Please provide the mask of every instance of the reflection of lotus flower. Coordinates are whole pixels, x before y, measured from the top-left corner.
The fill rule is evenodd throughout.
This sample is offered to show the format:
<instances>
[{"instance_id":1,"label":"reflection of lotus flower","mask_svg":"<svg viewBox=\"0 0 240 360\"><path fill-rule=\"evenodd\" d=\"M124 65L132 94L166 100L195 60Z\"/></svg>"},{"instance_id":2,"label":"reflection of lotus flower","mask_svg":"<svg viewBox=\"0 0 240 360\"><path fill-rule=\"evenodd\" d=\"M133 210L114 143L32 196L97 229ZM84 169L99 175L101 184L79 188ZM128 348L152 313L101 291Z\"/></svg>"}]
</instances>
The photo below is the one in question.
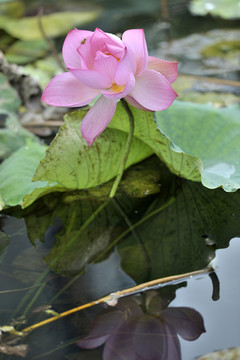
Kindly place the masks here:
<instances>
[{"instance_id":1,"label":"reflection of lotus flower","mask_svg":"<svg viewBox=\"0 0 240 360\"><path fill-rule=\"evenodd\" d=\"M161 299L158 294L151 299L146 313L144 313L140 305L136 300L128 298L122 299L115 308L107 309L100 313L94 321L91 327L88 335L77 343L78 346L85 349L93 349L105 343L103 355L103 360L120 360L124 359L133 360L181 360L181 355L180 344L177 335L179 335L183 338L190 341L197 339L205 330L202 317L196 310L185 307L172 307L161 309Z\"/></svg>"},{"instance_id":2,"label":"reflection of lotus flower","mask_svg":"<svg viewBox=\"0 0 240 360\"><path fill-rule=\"evenodd\" d=\"M121 39L112 34L105 33L98 28L94 32L75 29L69 32L63 46L63 58L69 71L56 76L48 85L43 93L42 100L50 105L74 107L86 105L100 95L99 99L88 112L82 122L81 131L83 136L90 146L96 138L106 128L113 116L118 99L124 98L136 108L153 111L160 111L169 107L177 95L171 86L177 76L177 63L162 60L148 56L144 32L141 28L125 31Z\"/></svg>"}]
</instances>

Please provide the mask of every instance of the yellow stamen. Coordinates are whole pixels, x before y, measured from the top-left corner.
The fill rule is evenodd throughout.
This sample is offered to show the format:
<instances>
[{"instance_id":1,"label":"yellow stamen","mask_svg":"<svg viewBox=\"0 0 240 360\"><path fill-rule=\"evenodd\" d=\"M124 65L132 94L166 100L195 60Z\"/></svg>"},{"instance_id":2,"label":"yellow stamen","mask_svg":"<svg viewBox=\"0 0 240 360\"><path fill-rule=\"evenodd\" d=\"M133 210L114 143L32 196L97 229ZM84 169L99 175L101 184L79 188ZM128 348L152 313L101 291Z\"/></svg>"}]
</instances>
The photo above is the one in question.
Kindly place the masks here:
<instances>
[{"instance_id":1,"label":"yellow stamen","mask_svg":"<svg viewBox=\"0 0 240 360\"><path fill-rule=\"evenodd\" d=\"M121 86L116 84L115 82L113 85L112 83L112 88L110 89L114 92L118 93L123 91L125 87L124 85Z\"/></svg>"}]
</instances>

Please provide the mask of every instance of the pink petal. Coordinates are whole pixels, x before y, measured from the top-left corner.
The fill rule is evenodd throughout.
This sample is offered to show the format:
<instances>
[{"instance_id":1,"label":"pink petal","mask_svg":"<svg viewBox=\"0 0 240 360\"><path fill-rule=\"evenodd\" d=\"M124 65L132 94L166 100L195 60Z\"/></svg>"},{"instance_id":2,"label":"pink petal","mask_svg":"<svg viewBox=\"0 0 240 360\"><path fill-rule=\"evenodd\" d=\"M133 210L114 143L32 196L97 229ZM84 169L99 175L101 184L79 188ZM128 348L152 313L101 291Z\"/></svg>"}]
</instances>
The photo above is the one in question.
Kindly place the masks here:
<instances>
[{"instance_id":1,"label":"pink petal","mask_svg":"<svg viewBox=\"0 0 240 360\"><path fill-rule=\"evenodd\" d=\"M177 67L178 63L176 62L167 61L163 60L150 56L148 58L147 69L155 70L165 76L167 80L171 83L173 83L176 79L178 74L177 71Z\"/></svg>"},{"instance_id":2,"label":"pink petal","mask_svg":"<svg viewBox=\"0 0 240 360\"><path fill-rule=\"evenodd\" d=\"M77 49L77 51L80 57L82 66L80 67L83 69L93 69L95 54L93 51L91 43L91 37L90 37L86 39L86 41L81 43Z\"/></svg>"},{"instance_id":3,"label":"pink petal","mask_svg":"<svg viewBox=\"0 0 240 360\"><path fill-rule=\"evenodd\" d=\"M94 64L94 69L99 72L106 75L112 82L114 82L114 78L118 62L116 58L110 55L107 55L103 53L100 51L98 51L96 55L95 61Z\"/></svg>"},{"instance_id":4,"label":"pink petal","mask_svg":"<svg viewBox=\"0 0 240 360\"><path fill-rule=\"evenodd\" d=\"M101 96L85 116L82 122L81 127L81 131L82 135L90 147L94 141L105 129L107 127L113 116L116 108L117 102L116 100L109 99L103 96Z\"/></svg>"},{"instance_id":5,"label":"pink petal","mask_svg":"<svg viewBox=\"0 0 240 360\"><path fill-rule=\"evenodd\" d=\"M95 53L96 55L97 51L103 50L105 47L107 51L107 46L114 46L116 52L116 48L117 48L122 51L124 50L124 47L121 40L116 36L112 34L108 34L97 28L90 39L90 44L92 56L93 57L95 58Z\"/></svg>"},{"instance_id":6,"label":"pink petal","mask_svg":"<svg viewBox=\"0 0 240 360\"><path fill-rule=\"evenodd\" d=\"M124 46L120 38L119 38L115 35L103 32L103 31L98 28L96 28L92 36L91 40L91 44L94 49L95 47L95 52L103 47L104 44L113 45L114 45L120 48L124 49Z\"/></svg>"},{"instance_id":7,"label":"pink petal","mask_svg":"<svg viewBox=\"0 0 240 360\"><path fill-rule=\"evenodd\" d=\"M135 78L133 74L130 74L127 82L126 85L122 86L118 86L117 84L113 85L110 89L101 91L104 96L111 99L120 99L124 97L131 92L134 87L135 83Z\"/></svg>"},{"instance_id":8,"label":"pink petal","mask_svg":"<svg viewBox=\"0 0 240 360\"><path fill-rule=\"evenodd\" d=\"M123 42L126 47L131 49L135 56L135 57L137 64L137 70L136 75L141 75L145 69L146 67L148 56L148 52L145 38L144 31L143 29L131 29L133 30L128 30L124 32L122 38Z\"/></svg>"},{"instance_id":9,"label":"pink petal","mask_svg":"<svg viewBox=\"0 0 240 360\"><path fill-rule=\"evenodd\" d=\"M125 85L128 80L131 73L134 74L135 74L137 67L136 59L135 58L134 54L131 49L126 48L125 51L125 53L123 57L120 61L117 68L115 76L115 82L119 85Z\"/></svg>"},{"instance_id":10,"label":"pink petal","mask_svg":"<svg viewBox=\"0 0 240 360\"><path fill-rule=\"evenodd\" d=\"M56 106L73 107L83 106L89 104L99 93L99 91L88 87L75 78L70 72L65 72L53 78L49 83L43 92L42 97L42 101L50 105Z\"/></svg>"},{"instance_id":11,"label":"pink petal","mask_svg":"<svg viewBox=\"0 0 240 360\"><path fill-rule=\"evenodd\" d=\"M129 104L138 109L146 111L149 110L139 104L134 98L128 95L128 96L125 97L125 99Z\"/></svg>"},{"instance_id":12,"label":"pink petal","mask_svg":"<svg viewBox=\"0 0 240 360\"><path fill-rule=\"evenodd\" d=\"M119 46L108 44L106 44L106 47L109 53L119 59L121 59L125 52L124 47L117 45Z\"/></svg>"},{"instance_id":13,"label":"pink petal","mask_svg":"<svg viewBox=\"0 0 240 360\"><path fill-rule=\"evenodd\" d=\"M112 81L109 76L106 75L108 74L99 73L98 71L92 70L78 69L80 70L71 70L71 73L78 79L87 86L92 88L95 89L104 89L108 88L112 86Z\"/></svg>"},{"instance_id":14,"label":"pink petal","mask_svg":"<svg viewBox=\"0 0 240 360\"><path fill-rule=\"evenodd\" d=\"M87 31L74 29L70 31L65 39L63 46L62 51L63 58L67 68L73 69L75 68L80 69L82 68L81 63L81 59L78 54L77 49L84 40L85 39L92 35L92 31Z\"/></svg>"},{"instance_id":15,"label":"pink petal","mask_svg":"<svg viewBox=\"0 0 240 360\"><path fill-rule=\"evenodd\" d=\"M153 70L145 70L143 74L136 78L136 82L134 88L130 94L138 103L144 107L149 110L156 111L160 111L165 109L169 107L177 96L178 96L174 90L171 86L169 82L164 76L157 72Z\"/></svg>"}]
</instances>

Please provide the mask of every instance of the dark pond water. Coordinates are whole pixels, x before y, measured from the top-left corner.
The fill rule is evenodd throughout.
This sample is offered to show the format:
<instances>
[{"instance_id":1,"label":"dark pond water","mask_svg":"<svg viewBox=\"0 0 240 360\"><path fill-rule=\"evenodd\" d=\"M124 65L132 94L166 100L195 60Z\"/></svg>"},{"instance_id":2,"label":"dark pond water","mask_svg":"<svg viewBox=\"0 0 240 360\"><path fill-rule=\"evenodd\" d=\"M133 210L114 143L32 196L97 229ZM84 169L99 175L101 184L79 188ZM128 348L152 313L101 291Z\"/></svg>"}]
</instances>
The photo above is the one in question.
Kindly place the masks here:
<instances>
[{"instance_id":1,"label":"dark pond water","mask_svg":"<svg viewBox=\"0 0 240 360\"><path fill-rule=\"evenodd\" d=\"M2 335L4 349L0 351L0 359L21 359L26 345L28 349L25 359L40 359L101 360L136 359L191 360L214 350L240 346L240 286L239 282L240 268L239 258L240 250L240 193L226 193L221 190L208 190L201 185L176 178L154 160L151 166L162 174L156 182L161 185L159 193L140 198L128 197L123 194L115 201L103 205L104 199L89 197L87 193L60 194L44 198L22 213L19 208L13 213L0 216L0 277L0 326L11 324L20 330L49 316L45 311L51 309L60 313L74 307L97 299L107 294L133 286L153 279L180 274L205 268L213 260L214 271L168 284L163 287L120 299L117 306L97 305L35 330L23 339L12 337L7 332ZM91 2L71 1L26 1L28 14L34 14L39 5L43 5L46 12L65 9L97 8L101 10L101 17L87 28L93 29L97 26L107 31L120 32L132 27L144 27L151 52L159 50L159 43L164 40L175 39L192 33L220 28L236 28L236 22L217 19L191 16L187 8L188 2L183 0L169 1L169 24L160 20L163 11L158 0L138 1L96 1ZM90 325L95 333L92 339L86 338ZM82 347L94 347L99 344L103 346L88 351ZM103 209L96 213L100 205ZM142 163L136 171L141 170ZM14 350L17 355L11 355Z\"/></svg>"},{"instance_id":2,"label":"dark pond water","mask_svg":"<svg viewBox=\"0 0 240 360\"><path fill-rule=\"evenodd\" d=\"M50 308L59 313L99 298L115 291L124 289L149 280L205 268L212 259L215 271L173 282L166 286L120 299L117 305L106 310L107 305L97 305L35 330L26 338L15 341L30 346L26 359L102 359L103 346L94 350L82 350L74 344L86 336L90 325L95 329L94 340L87 340L87 346L97 346L99 337L107 331L104 359L120 358L117 353L127 359L134 359L133 350L145 354L145 359L193 359L207 352L239 345L240 288L238 279L240 242L239 238L230 239L239 234L240 193L228 194L221 190L208 190L199 184L183 181L168 174L169 189L162 179L162 184L167 191L142 199L120 197L117 204L109 202L93 219L92 215L102 202L82 195L78 201L72 194L55 195L40 201L26 213L17 213L21 217L1 216L1 228L11 241L1 255L0 299L1 303L1 325L12 324L19 330L50 316L43 311ZM10 346L16 345L6 332L2 340ZM105 356L111 348L110 357ZM130 229L129 224L136 225ZM4 360L7 355L1 355Z\"/></svg>"}]
</instances>

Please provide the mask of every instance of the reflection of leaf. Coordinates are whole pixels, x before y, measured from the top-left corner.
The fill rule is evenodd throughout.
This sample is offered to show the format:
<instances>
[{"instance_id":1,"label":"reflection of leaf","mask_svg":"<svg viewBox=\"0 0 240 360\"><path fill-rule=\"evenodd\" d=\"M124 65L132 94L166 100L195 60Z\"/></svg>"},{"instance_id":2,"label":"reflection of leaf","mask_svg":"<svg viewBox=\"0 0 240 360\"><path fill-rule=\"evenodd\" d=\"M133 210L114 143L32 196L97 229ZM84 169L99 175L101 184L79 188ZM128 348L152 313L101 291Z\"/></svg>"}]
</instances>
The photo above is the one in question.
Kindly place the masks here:
<instances>
[{"instance_id":1,"label":"reflection of leaf","mask_svg":"<svg viewBox=\"0 0 240 360\"><path fill-rule=\"evenodd\" d=\"M105 249L111 240L111 235L114 228L121 218L111 204L106 205L100 200L96 200L86 199L75 201L71 203L65 202L66 197L63 195L62 199L54 202L54 207L50 211L47 207L44 213L41 206L39 213L37 209L34 213L25 218L30 239L33 243L37 237L42 241L45 240L47 244L55 243L50 252L45 258L46 263L56 272L64 274L75 274L83 270L86 264L91 261ZM99 207L103 207L95 217L91 217ZM88 226L84 224L92 218ZM45 233L47 234L44 238Z\"/></svg>"},{"instance_id":2,"label":"reflection of leaf","mask_svg":"<svg viewBox=\"0 0 240 360\"><path fill-rule=\"evenodd\" d=\"M7 247L8 247L9 243L9 239L7 235L3 232L0 229L0 260L1 262L1 257Z\"/></svg>"},{"instance_id":3,"label":"reflection of leaf","mask_svg":"<svg viewBox=\"0 0 240 360\"><path fill-rule=\"evenodd\" d=\"M235 19L240 17L240 9L239 2L235 0L210 0L212 1L206 0L192 0L190 8L191 12L195 15L205 15L210 14L214 16L219 16L226 19Z\"/></svg>"},{"instance_id":4,"label":"reflection of leaf","mask_svg":"<svg viewBox=\"0 0 240 360\"><path fill-rule=\"evenodd\" d=\"M149 262L144 259L143 252L138 242L131 235L124 241L118 245L118 250L122 260L122 265L124 269L135 281L140 282L147 280L146 276L147 270L149 275L150 279L162 277L174 274L183 273L203 268L208 264L214 254L213 249L205 244L208 242L215 243L217 248L226 247L230 239L235 236L239 235L240 199L240 192L228 194L219 189L211 190L204 188L201 184L184 181L181 186L177 190L175 201L165 209L136 228L137 233L149 255ZM163 196L159 195L157 200L151 208L146 214L146 217L150 212L155 211L165 203Z\"/></svg>"},{"instance_id":5,"label":"reflection of leaf","mask_svg":"<svg viewBox=\"0 0 240 360\"><path fill-rule=\"evenodd\" d=\"M19 253L12 263L14 271L14 277L25 284L33 284L36 280L46 268L46 265L44 264L43 257L46 253L46 249L38 248L31 247L26 249Z\"/></svg>"},{"instance_id":6,"label":"reflection of leaf","mask_svg":"<svg viewBox=\"0 0 240 360\"><path fill-rule=\"evenodd\" d=\"M82 270L87 263L93 261L101 255L109 244L122 232L126 230L126 225L125 221L122 217L122 213L116 205L115 201L108 203L103 203L108 199L109 189L109 185L106 192L105 186L88 191L81 191L61 194L61 196L51 195L38 200L34 207L34 211L25 217L29 239L34 244L35 240L45 241L48 246L53 245L49 255L44 259L54 271L67 274L75 274ZM153 158L148 160L126 171L124 182L123 191L132 191L131 183L136 175L137 168L147 175L146 170L151 176L151 166L156 177L150 177L148 185L146 176L141 188L137 189L137 197L140 192L144 194L149 187L153 187L153 182L162 183L161 178L161 173L157 176L154 169L156 163ZM134 198L134 192L129 200L124 194L119 199L125 216L132 214L134 219L139 217L138 213L142 213L142 203L147 204L151 201L151 197L142 199ZM136 213L132 210L138 209Z\"/></svg>"},{"instance_id":7,"label":"reflection of leaf","mask_svg":"<svg viewBox=\"0 0 240 360\"><path fill-rule=\"evenodd\" d=\"M186 153L200 158L203 164L202 179L202 184L209 188L215 188L221 186L227 191L234 191L240 188L240 165L239 161L240 153L240 149L239 145L240 139L240 109L236 107L218 109L208 105L202 105L190 103L175 102L166 112L156 113L158 127L179 147Z\"/></svg>"},{"instance_id":8,"label":"reflection of leaf","mask_svg":"<svg viewBox=\"0 0 240 360\"><path fill-rule=\"evenodd\" d=\"M73 12L68 11L64 12L60 12L42 16L42 24L44 29L46 33L49 37L54 37L65 34L72 28L78 25L81 25L92 21L96 19L97 13L93 11L89 12ZM27 17L19 19L11 19L2 15L0 18L0 27L14 37L20 39L24 40L28 40L41 39L42 35L39 29L38 20L37 16L31 17Z\"/></svg>"}]
</instances>

